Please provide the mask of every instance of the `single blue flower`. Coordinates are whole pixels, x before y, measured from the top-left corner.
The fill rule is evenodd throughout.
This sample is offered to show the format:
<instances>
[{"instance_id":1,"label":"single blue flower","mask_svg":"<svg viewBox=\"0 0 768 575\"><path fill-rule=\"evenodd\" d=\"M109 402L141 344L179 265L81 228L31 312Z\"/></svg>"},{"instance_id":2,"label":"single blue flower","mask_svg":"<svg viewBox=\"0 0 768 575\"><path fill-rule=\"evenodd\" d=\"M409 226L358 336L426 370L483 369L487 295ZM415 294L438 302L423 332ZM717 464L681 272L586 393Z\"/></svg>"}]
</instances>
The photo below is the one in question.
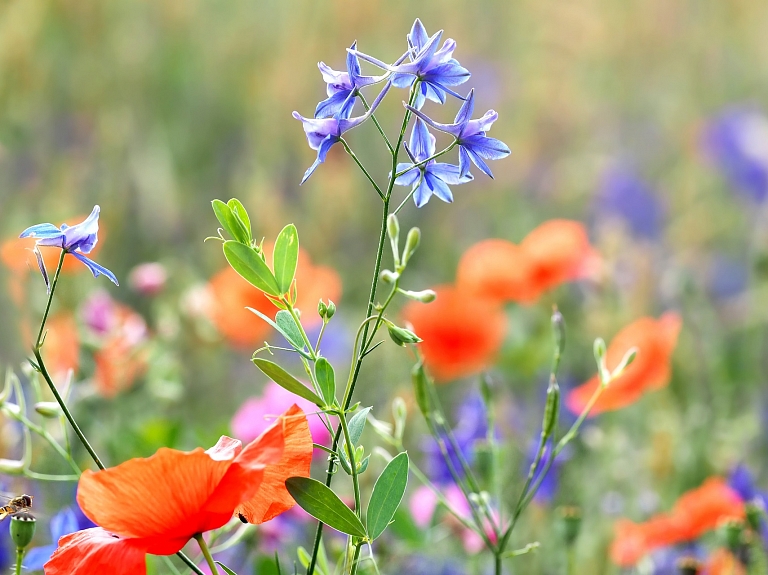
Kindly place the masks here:
<instances>
[{"instance_id":1,"label":"single blue flower","mask_svg":"<svg viewBox=\"0 0 768 575\"><path fill-rule=\"evenodd\" d=\"M68 534L78 531L79 527L77 517L74 511L70 508L66 508L51 518L50 525L50 529L52 541L51 545L33 548L26 554L23 561L25 569L32 571L41 570L56 549L60 538Z\"/></svg>"},{"instance_id":2,"label":"single blue flower","mask_svg":"<svg viewBox=\"0 0 768 575\"><path fill-rule=\"evenodd\" d=\"M328 98L318 104L315 113L315 118L329 118L337 115L341 118L349 118L354 107L355 99L359 89L378 83L386 79L390 74L378 76L363 76L357 56L352 52L348 52L346 62L347 72L333 70L323 62L318 62L318 67L327 86L327 92ZM356 51L356 42L354 42L349 50Z\"/></svg>"},{"instance_id":3,"label":"single blue flower","mask_svg":"<svg viewBox=\"0 0 768 575\"><path fill-rule=\"evenodd\" d=\"M86 220L74 226L68 226L63 223L59 229L54 224L47 223L37 224L26 229L20 234L19 238L37 238L36 246L58 247L72 255L86 265L96 278L102 274L112 281L115 285L119 285L116 277L111 271L88 258L83 254L89 254L98 241L98 222L100 207L96 205Z\"/></svg>"},{"instance_id":4,"label":"single blue flower","mask_svg":"<svg viewBox=\"0 0 768 575\"><path fill-rule=\"evenodd\" d=\"M457 43L451 39L446 40L441 48L437 49L443 33L442 29L431 37L429 37L421 21L416 19L407 38L409 49L398 61L391 65L354 49L349 49L350 52L371 63L394 74L392 84L399 88L410 88L417 79L421 85L414 104L419 110L427 98L438 103L445 103L446 93L463 100L461 95L452 90L447 86L457 86L467 81L471 75L469 71L461 66L457 60L452 57ZM410 63L401 63L406 56L410 58Z\"/></svg>"},{"instance_id":5,"label":"single blue flower","mask_svg":"<svg viewBox=\"0 0 768 575\"><path fill-rule=\"evenodd\" d=\"M730 108L712 120L704 131L703 144L704 149L721 170L728 181L735 188L757 202L763 202L768 196L768 118L757 110L746 108Z\"/></svg>"},{"instance_id":6,"label":"single blue flower","mask_svg":"<svg viewBox=\"0 0 768 575\"><path fill-rule=\"evenodd\" d=\"M505 157L510 154L509 148L500 140L488 137L485 135L499 116L494 110L489 110L480 118L474 120L470 119L474 111L474 90L472 90L458 112L453 124L444 124L433 121L422 112L406 104L406 107L433 128L452 135L459 146L459 168L460 176L464 177L469 173L470 165L470 160L484 173L492 178L492 172L483 159L496 160Z\"/></svg>"},{"instance_id":7,"label":"single blue flower","mask_svg":"<svg viewBox=\"0 0 768 575\"><path fill-rule=\"evenodd\" d=\"M429 133L426 124L418 117L411 132L410 143L406 145L406 150L413 163L402 163L397 165L397 173L409 170L396 179L394 183L403 186L412 186L416 206L420 208L425 205L433 194L442 200L449 203L453 201L452 193L448 185L456 185L466 183L473 180L473 176L469 173L462 177L458 166L431 160L425 164L408 170L408 168L426 160L435 154L435 137Z\"/></svg>"},{"instance_id":8,"label":"single blue flower","mask_svg":"<svg viewBox=\"0 0 768 575\"><path fill-rule=\"evenodd\" d=\"M631 231L636 237L654 238L658 236L663 222L663 207L650 185L639 177L631 170L624 168L615 168L610 170L604 175L597 197L596 207L598 212L621 218L627 223Z\"/></svg>"},{"instance_id":9,"label":"single blue flower","mask_svg":"<svg viewBox=\"0 0 768 575\"><path fill-rule=\"evenodd\" d=\"M768 511L768 492L760 491L757 487L753 476L747 467L743 464L739 464L732 470L728 480L728 484L740 497L746 503L752 503ZM768 521L763 517L760 518L760 533L765 545L768 545Z\"/></svg>"},{"instance_id":10,"label":"single blue flower","mask_svg":"<svg viewBox=\"0 0 768 575\"><path fill-rule=\"evenodd\" d=\"M338 112L333 118L305 118L295 111L292 114L294 118L301 121L310 147L318 152L317 159L306 171L301 181L301 185L308 179L320 164L324 162L328 152L333 145L339 142L343 134L365 122L373 113L391 87L391 82L387 83L374 101L368 111L364 114L355 118L343 118ZM344 111L342 106L339 112Z\"/></svg>"}]
</instances>

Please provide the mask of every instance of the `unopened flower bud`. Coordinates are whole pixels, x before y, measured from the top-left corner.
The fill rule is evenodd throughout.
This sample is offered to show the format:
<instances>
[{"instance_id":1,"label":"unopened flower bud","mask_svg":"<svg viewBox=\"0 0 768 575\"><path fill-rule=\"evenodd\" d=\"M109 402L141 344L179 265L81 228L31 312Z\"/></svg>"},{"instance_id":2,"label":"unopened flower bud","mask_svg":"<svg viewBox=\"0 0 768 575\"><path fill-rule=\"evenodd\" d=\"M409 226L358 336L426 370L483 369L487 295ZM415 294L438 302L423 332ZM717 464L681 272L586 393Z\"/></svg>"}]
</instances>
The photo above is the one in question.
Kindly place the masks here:
<instances>
[{"instance_id":1,"label":"unopened flower bud","mask_svg":"<svg viewBox=\"0 0 768 575\"><path fill-rule=\"evenodd\" d=\"M319 301L317 311L318 309L318 314L321 318L325 319L327 312L327 305L320 299Z\"/></svg>"},{"instance_id":2,"label":"unopened flower bud","mask_svg":"<svg viewBox=\"0 0 768 575\"><path fill-rule=\"evenodd\" d=\"M434 290L426 289L428 290L415 291L405 290L401 290L401 293L410 299L424 303L431 303L437 298L437 294Z\"/></svg>"},{"instance_id":3,"label":"unopened flower bud","mask_svg":"<svg viewBox=\"0 0 768 575\"><path fill-rule=\"evenodd\" d=\"M744 529L744 525L741 521L735 520L729 520L724 523L721 528L721 534L724 544L732 553L736 554L741 546L742 542L742 537Z\"/></svg>"},{"instance_id":4,"label":"unopened flower bud","mask_svg":"<svg viewBox=\"0 0 768 575\"><path fill-rule=\"evenodd\" d=\"M560 403L560 389L554 374L550 379L547 391L546 401L542 425L542 439L546 440L552 435L558 419Z\"/></svg>"},{"instance_id":5,"label":"unopened flower bud","mask_svg":"<svg viewBox=\"0 0 768 575\"><path fill-rule=\"evenodd\" d=\"M401 397L398 396L393 399L392 406L392 410L395 426L394 435L396 439L401 440L403 436L407 414L407 408L405 402Z\"/></svg>"},{"instance_id":6,"label":"unopened flower bud","mask_svg":"<svg viewBox=\"0 0 768 575\"><path fill-rule=\"evenodd\" d=\"M386 269L381 271L380 275L380 279L386 283L390 283L391 284L395 282L399 278L399 274Z\"/></svg>"},{"instance_id":7,"label":"unopened flower bud","mask_svg":"<svg viewBox=\"0 0 768 575\"><path fill-rule=\"evenodd\" d=\"M387 327L390 337L396 344L404 347L407 344L414 344L423 341L415 333L410 330L398 326L388 321Z\"/></svg>"},{"instance_id":8,"label":"unopened flower bud","mask_svg":"<svg viewBox=\"0 0 768 575\"><path fill-rule=\"evenodd\" d=\"M25 468L25 462L21 460L0 459L0 474L13 475L23 475Z\"/></svg>"},{"instance_id":9,"label":"unopened flower bud","mask_svg":"<svg viewBox=\"0 0 768 575\"><path fill-rule=\"evenodd\" d=\"M610 376L613 378L615 378L622 374L627 367L634 361L636 357L638 352L638 348L633 347L626 352L620 363Z\"/></svg>"},{"instance_id":10,"label":"unopened flower bud","mask_svg":"<svg viewBox=\"0 0 768 575\"><path fill-rule=\"evenodd\" d=\"M551 322L553 330L557 355L560 356L564 352L566 341L565 322L563 316L555 306L551 318Z\"/></svg>"},{"instance_id":11,"label":"unopened flower bud","mask_svg":"<svg viewBox=\"0 0 768 575\"><path fill-rule=\"evenodd\" d=\"M370 455L367 455L358 465L357 463L358 470L358 474L362 474L363 473L367 470L370 458Z\"/></svg>"},{"instance_id":12,"label":"unopened flower bud","mask_svg":"<svg viewBox=\"0 0 768 575\"><path fill-rule=\"evenodd\" d=\"M337 309L335 303L331 300L329 299L327 306L326 318L329 320L335 315Z\"/></svg>"},{"instance_id":13,"label":"unopened flower bud","mask_svg":"<svg viewBox=\"0 0 768 575\"><path fill-rule=\"evenodd\" d=\"M418 407L424 417L427 418L429 410L428 393L427 385L428 385L427 375L421 362L419 362L411 369L411 376L414 392L415 399Z\"/></svg>"},{"instance_id":14,"label":"unopened flower bud","mask_svg":"<svg viewBox=\"0 0 768 575\"><path fill-rule=\"evenodd\" d=\"M30 513L25 513L18 516L12 517L10 527L10 534L16 548L24 550L30 544L34 536L36 527L36 520Z\"/></svg>"},{"instance_id":15,"label":"unopened flower bud","mask_svg":"<svg viewBox=\"0 0 768 575\"><path fill-rule=\"evenodd\" d=\"M61 409L58 403L54 402L39 402L34 405L35 411L42 416L46 418L53 419L58 418L62 413Z\"/></svg>"},{"instance_id":16,"label":"unopened flower bud","mask_svg":"<svg viewBox=\"0 0 768 575\"><path fill-rule=\"evenodd\" d=\"M389 236L392 241L396 243L399 238L399 230L400 232L398 217L393 213L387 217L387 231Z\"/></svg>"},{"instance_id":17,"label":"unopened flower bud","mask_svg":"<svg viewBox=\"0 0 768 575\"><path fill-rule=\"evenodd\" d=\"M579 508L570 506L560 508L561 524L563 539L566 545L570 546L574 544L579 534L582 520L581 512Z\"/></svg>"},{"instance_id":18,"label":"unopened flower bud","mask_svg":"<svg viewBox=\"0 0 768 575\"><path fill-rule=\"evenodd\" d=\"M403 254L403 266L406 266L411 257L418 247L420 243L421 233L419 228L415 227L409 231L406 240L406 242Z\"/></svg>"}]
</instances>

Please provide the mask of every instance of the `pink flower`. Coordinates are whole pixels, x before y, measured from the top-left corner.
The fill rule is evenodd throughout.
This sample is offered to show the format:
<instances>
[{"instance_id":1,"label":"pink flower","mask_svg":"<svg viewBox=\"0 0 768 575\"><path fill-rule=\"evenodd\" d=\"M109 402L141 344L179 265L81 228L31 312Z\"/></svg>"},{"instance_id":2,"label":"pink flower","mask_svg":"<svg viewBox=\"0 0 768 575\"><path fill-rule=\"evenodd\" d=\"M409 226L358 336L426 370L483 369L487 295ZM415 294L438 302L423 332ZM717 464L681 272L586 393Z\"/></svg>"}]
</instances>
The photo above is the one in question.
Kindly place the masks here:
<instances>
[{"instance_id":1,"label":"pink flower","mask_svg":"<svg viewBox=\"0 0 768 575\"><path fill-rule=\"evenodd\" d=\"M275 418L293 404L297 404L306 413L313 441L320 444L326 444L330 438L330 434L320 418L320 416L315 414L318 410L317 406L292 394L272 381L265 386L261 396L247 399L242 405L233 418L231 425L233 434L244 442L249 442L257 437L272 424Z\"/></svg>"},{"instance_id":2,"label":"pink flower","mask_svg":"<svg viewBox=\"0 0 768 575\"><path fill-rule=\"evenodd\" d=\"M165 268L162 264L155 262L151 262L138 265L132 269L129 275L129 283L132 289L143 295L150 296L155 295L163 289L167 280L167 273Z\"/></svg>"}]
</instances>

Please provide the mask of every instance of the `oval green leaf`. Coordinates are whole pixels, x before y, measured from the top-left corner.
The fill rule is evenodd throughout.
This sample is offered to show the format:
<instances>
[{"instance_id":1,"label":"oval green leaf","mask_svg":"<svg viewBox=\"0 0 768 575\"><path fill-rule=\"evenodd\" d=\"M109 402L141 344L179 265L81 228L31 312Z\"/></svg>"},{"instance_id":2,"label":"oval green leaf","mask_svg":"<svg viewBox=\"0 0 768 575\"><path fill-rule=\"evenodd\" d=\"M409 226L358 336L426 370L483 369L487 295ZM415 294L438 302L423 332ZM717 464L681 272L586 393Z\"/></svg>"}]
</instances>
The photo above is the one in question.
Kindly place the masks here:
<instances>
[{"instance_id":1,"label":"oval green leaf","mask_svg":"<svg viewBox=\"0 0 768 575\"><path fill-rule=\"evenodd\" d=\"M293 347L298 350L305 350L305 343L301 333L292 316L287 310L279 310L275 317L275 322L280 332Z\"/></svg>"},{"instance_id":2,"label":"oval green leaf","mask_svg":"<svg viewBox=\"0 0 768 575\"><path fill-rule=\"evenodd\" d=\"M226 241L223 245L224 254L227 260L234 270L246 280L257 288L266 293L277 297L281 294L274 276L267 265L256 252L254 249L247 245L233 241Z\"/></svg>"},{"instance_id":3,"label":"oval green leaf","mask_svg":"<svg viewBox=\"0 0 768 575\"><path fill-rule=\"evenodd\" d=\"M261 371L276 383L292 393L309 401L322 408L324 404L323 400L312 391L278 365L268 360L261 358L254 358L252 361Z\"/></svg>"},{"instance_id":4,"label":"oval green leaf","mask_svg":"<svg viewBox=\"0 0 768 575\"><path fill-rule=\"evenodd\" d=\"M293 281L297 268L299 249L299 241L297 229L292 223L283 228L276 240L273 251L273 259L274 273L280 293L283 294L288 292Z\"/></svg>"},{"instance_id":5,"label":"oval green leaf","mask_svg":"<svg viewBox=\"0 0 768 575\"><path fill-rule=\"evenodd\" d=\"M285 483L287 490L300 506L311 515L323 523L343 533L362 538L366 537L366 531L361 521L350 508L345 505L333 491L324 484L314 479L306 477L290 477Z\"/></svg>"},{"instance_id":6,"label":"oval green leaf","mask_svg":"<svg viewBox=\"0 0 768 575\"><path fill-rule=\"evenodd\" d=\"M232 213L238 218L243 225L247 233L249 241L252 237L252 230L249 216L243 204L237 198L232 198L227 202L227 206L231 209Z\"/></svg>"},{"instance_id":7,"label":"oval green leaf","mask_svg":"<svg viewBox=\"0 0 768 575\"><path fill-rule=\"evenodd\" d=\"M371 409L371 407L367 407L355 414L348 422L348 428L351 442L354 446L358 444L362 435L367 420L367 416Z\"/></svg>"},{"instance_id":8,"label":"oval green leaf","mask_svg":"<svg viewBox=\"0 0 768 575\"><path fill-rule=\"evenodd\" d=\"M386 467L375 483L367 511L367 526L370 537L373 541L383 533L393 518L399 506L404 495L408 479L409 461L407 453L403 452L392 459Z\"/></svg>"},{"instance_id":9,"label":"oval green leaf","mask_svg":"<svg viewBox=\"0 0 768 575\"><path fill-rule=\"evenodd\" d=\"M215 198L212 202L212 207L217 218L223 229L236 241L244 244L248 244L250 234L247 233L244 225L234 214L230 206Z\"/></svg>"},{"instance_id":10,"label":"oval green leaf","mask_svg":"<svg viewBox=\"0 0 768 575\"><path fill-rule=\"evenodd\" d=\"M335 398L336 386L334 369L325 357L320 357L315 364L315 374L319 389L325 401L328 405L333 405Z\"/></svg>"}]
</instances>

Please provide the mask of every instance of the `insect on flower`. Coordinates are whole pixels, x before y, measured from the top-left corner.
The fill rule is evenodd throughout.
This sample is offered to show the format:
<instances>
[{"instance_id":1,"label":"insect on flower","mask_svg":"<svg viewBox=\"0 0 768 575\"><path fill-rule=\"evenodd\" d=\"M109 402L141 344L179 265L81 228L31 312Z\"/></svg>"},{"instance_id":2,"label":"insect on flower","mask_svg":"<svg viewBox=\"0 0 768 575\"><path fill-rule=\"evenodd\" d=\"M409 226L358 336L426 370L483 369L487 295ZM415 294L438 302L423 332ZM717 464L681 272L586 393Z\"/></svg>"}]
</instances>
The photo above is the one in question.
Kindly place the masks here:
<instances>
[{"instance_id":1,"label":"insect on flower","mask_svg":"<svg viewBox=\"0 0 768 575\"><path fill-rule=\"evenodd\" d=\"M0 495L0 498L7 500L9 502L0 508L0 521L4 520L7 517L21 514L28 513L32 506L33 495L23 494L19 496L9 497Z\"/></svg>"}]
</instances>

